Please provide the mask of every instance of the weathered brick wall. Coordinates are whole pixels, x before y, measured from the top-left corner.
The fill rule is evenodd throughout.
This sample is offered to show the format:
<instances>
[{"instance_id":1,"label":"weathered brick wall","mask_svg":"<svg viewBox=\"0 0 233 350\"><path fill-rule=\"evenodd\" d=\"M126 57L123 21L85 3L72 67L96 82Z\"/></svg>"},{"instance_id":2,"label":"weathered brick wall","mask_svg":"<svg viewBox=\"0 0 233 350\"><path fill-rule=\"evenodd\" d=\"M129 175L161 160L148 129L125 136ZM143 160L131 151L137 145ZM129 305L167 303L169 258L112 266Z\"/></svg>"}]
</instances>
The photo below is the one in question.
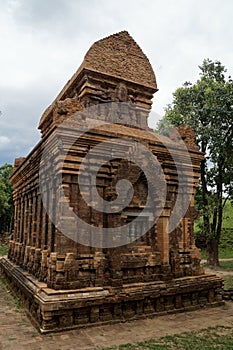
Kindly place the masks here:
<instances>
[{"instance_id":1,"label":"weathered brick wall","mask_svg":"<svg viewBox=\"0 0 233 350\"><path fill-rule=\"evenodd\" d=\"M3 269L23 296L25 303L41 330L45 331L87 324L142 317L157 314L195 309L204 305L220 305L222 280L214 275L205 275L200 264L200 254L194 243L194 220L197 214L194 207L194 192L198 183L200 162L203 158L195 143L195 135L189 127L178 128L180 139L175 131L167 138L153 134L146 123L152 103L152 98L157 89L154 73L147 58L127 32L122 32L95 43L88 52L81 66L41 117L39 128L42 134L42 140L27 157L16 159L12 181L14 192L15 214L14 230L9 249L9 259L0 262ZM161 173L150 164L148 159L141 159L147 166L149 177L157 181L150 181L136 164L120 157L104 163L98 171L96 181L99 195L109 202L117 197L116 186L119 180L127 178L133 185L134 196L124 209L116 213L107 214L92 208L86 204L80 192L80 180L78 176L83 158L95 146L110 139L115 150L124 150L123 155L129 152L127 140L132 140L145 146L157 159L161 167ZM85 238L91 236L91 229L83 230L74 222L71 211L93 227L117 227L121 233L121 227L132 221L145 206L147 198L149 199L148 216L144 216L137 228L126 233L136 238L132 243L112 248L97 248L77 243L77 236ZM189 194L191 199L188 209L176 228L169 235L166 230L180 191L184 197ZM81 180L85 194L92 193L88 172ZM167 188L165 204L162 205L160 186L163 175ZM53 222L68 225L71 236L64 235ZM44 189L51 216L46 211L42 200L41 185ZM147 221L161 209L161 213L157 221L149 228ZM102 126L90 127L88 117L104 122ZM179 184L179 166L181 166L186 185ZM95 106L95 113L89 113L87 107ZM143 227L148 227L144 235L139 234ZM64 207L64 199L69 205L68 209ZM86 131L80 137L80 129ZM60 197L63 190L66 199ZM184 141L188 150L181 145ZM114 102L110 107L106 102Z\"/></svg>"},{"instance_id":2,"label":"weathered brick wall","mask_svg":"<svg viewBox=\"0 0 233 350\"><path fill-rule=\"evenodd\" d=\"M15 193L16 212L14 238L11 242L9 256L13 260L42 280L47 281L49 286L56 289L65 288L65 289L112 284L122 285L125 283L153 281L200 274L202 270L200 266L200 258L194 245L192 205L177 230L170 234L169 242L163 241L166 237L165 230L166 219L173 208L177 192L177 177L176 166L165 146L158 142L155 135L150 134L146 131L131 129L131 136L136 137L140 140L148 139L148 147L158 158L162 165L167 182L168 190L167 201L162 216L146 235L127 246L120 247L113 249L97 249L80 245L62 234L53 224L45 211L41 202L40 191L38 184L38 170L41 148L39 144L29 162L25 161L21 167L21 173L16 172L13 178ZM57 180L49 176L49 170L52 163L63 172L63 188L73 210L82 219L98 227L110 225L114 227L125 225L127 218L122 213L105 215L88 207L80 195L77 174L83 155L83 140L79 140L80 148L77 142L64 159L60 153L58 142L55 134L53 145L53 153L48 152L47 159L44 169L44 182L49 189L55 186L49 201L56 211L59 204L56 198L59 191L55 184ZM147 195L147 185L138 167L123 161L115 161L99 170L97 181L98 191L105 198L109 200L115 196L114 189L117 182L122 176L121 172L125 175L129 174L132 180L138 178L134 186L134 197L129 207L125 208L125 212L132 211L137 215L145 203ZM100 131L93 134L85 135L85 144L91 142L92 146L103 140L121 134L123 138L129 127L117 125L104 135L103 126ZM191 154L197 179L200 157L198 151L192 149ZM73 140L64 135L63 146L69 149L76 137L73 130ZM156 192L151 194L151 201L158 197ZM191 178L190 187L194 195L194 184ZM85 190L90 191L89 184ZM70 144L65 145L68 139Z\"/></svg>"}]
</instances>

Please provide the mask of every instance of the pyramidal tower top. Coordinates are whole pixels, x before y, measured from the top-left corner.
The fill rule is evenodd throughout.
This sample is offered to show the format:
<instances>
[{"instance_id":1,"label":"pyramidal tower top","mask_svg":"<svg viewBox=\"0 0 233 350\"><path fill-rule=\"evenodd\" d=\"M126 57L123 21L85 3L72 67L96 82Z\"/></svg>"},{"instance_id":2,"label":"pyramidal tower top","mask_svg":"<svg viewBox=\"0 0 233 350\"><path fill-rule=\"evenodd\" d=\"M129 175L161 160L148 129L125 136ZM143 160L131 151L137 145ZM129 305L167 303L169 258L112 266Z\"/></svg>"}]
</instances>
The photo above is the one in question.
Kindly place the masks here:
<instances>
[{"instance_id":1,"label":"pyramidal tower top","mask_svg":"<svg viewBox=\"0 0 233 350\"><path fill-rule=\"evenodd\" d=\"M94 104L105 102L131 102L139 108L149 111L151 107L153 94L157 91L157 87L155 75L151 65L148 59L141 49L127 31L121 31L121 32L111 35L94 43L87 52L82 63L77 71L64 87L55 100L46 110L42 116L40 121L39 128L42 132L42 136L46 134L58 123L57 112L65 109L65 113L67 117L76 111ZM145 128L147 118L143 118L136 126L140 128Z\"/></svg>"},{"instance_id":2,"label":"pyramidal tower top","mask_svg":"<svg viewBox=\"0 0 233 350\"><path fill-rule=\"evenodd\" d=\"M129 81L145 86L157 89L155 76L149 60L138 45L126 30L107 37L94 43L88 51L84 58L83 67L84 67L109 75L120 78L124 80Z\"/></svg>"}]
</instances>

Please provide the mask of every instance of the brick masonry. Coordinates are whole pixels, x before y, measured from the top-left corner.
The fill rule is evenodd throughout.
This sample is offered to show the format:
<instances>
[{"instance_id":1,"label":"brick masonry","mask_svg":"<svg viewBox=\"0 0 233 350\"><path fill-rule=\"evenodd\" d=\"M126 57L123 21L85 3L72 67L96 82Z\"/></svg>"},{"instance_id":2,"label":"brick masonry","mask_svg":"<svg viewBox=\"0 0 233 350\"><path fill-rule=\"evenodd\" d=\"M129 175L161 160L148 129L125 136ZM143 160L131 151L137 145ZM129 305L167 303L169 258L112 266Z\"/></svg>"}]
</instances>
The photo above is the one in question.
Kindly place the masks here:
<instances>
[{"instance_id":1,"label":"brick masonry","mask_svg":"<svg viewBox=\"0 0 233 350\"><path fill-rule=\"evenodd\" d=\"M199 176L199 165L203 155L197 149L194 132L189 127L180 127L179 132L187 147L191 165L187 160L187 156L174 132L169 138L159 137L147 127L147 118L151 107L153 94L157 91L156 79L152 68L147 58L127 32L121 32L94 43L87 53L79 69L69 81L55 100L42 115L39 126L42 134L41 140L27 157L16 159L12 181L14 192L15 214L14 230L11 241L8 258L1 259L0 265L20 293L34 321L43 332L94 324L144 317L157 314L195 309L203 305L221 305L221 292L222 280L214 275L206 275L200 265L200 254L194 243L193 223L197 214L194 207L194 195ZM159 160L167 186L166 201L158 221L141 237L135 236L135 240L130 244L114 248L96 248L79 244L62 233L54 224L43 206L39 184L39 167L41 171L40 180L48 190L48 201L56 214L57 208L63 209L58 195L62 189L75 214L88 223L97 227L120 227L128 222L130 218L127 213L138 215L144 206L148 195L152 207L156 203L156 210L161 207L160 192L154 187L152 193L148 193L148 184L140 168L134 164L123 159L113 159L100 168L96 181L99 194L108 202L116 197L116 183L124 177L133 182L134 194L133 199L123 212L107 215L92 209L84 202L79 189L78 176L82 161L89 149L104 141L112 140L119 137L123 140L120 145L116 142L112 145L120 151L122 147L128 152L126 140L132 139L143 144ZM176 165L168 150L168 146L175 153L179 163L186 165L187 179L188 185L185 189L191 196L189 208L177 228L168 235L166 231L167 224L175 204L178 191L178 177ZM98 119L109 123L90 130L78 138L80 127L88 123L85 107L96 106L98 113ZM121 102L121 108L117 124L113 124L112 113L106 113L106 102ZM70 223L71 232L80 229L74 226L68 212L63 212L61 217ZM47 149L44 162L41 166L41 156L49 137L52 147ZM87 175L83 180L87 194L91 187ZM160 181L160 175L150 166L150 173ZM52 176L51 167L56 170L56 177ZM62 176L62 185L58 180L58 176ZM78 111L78 118L71 118ZM144 217L143 225L148 223ZM69 151L64 156L64 149ZM83 232L84 237L90 233ZM63 126L64 121L70 122Z\"/></svg>"}]
</instances>

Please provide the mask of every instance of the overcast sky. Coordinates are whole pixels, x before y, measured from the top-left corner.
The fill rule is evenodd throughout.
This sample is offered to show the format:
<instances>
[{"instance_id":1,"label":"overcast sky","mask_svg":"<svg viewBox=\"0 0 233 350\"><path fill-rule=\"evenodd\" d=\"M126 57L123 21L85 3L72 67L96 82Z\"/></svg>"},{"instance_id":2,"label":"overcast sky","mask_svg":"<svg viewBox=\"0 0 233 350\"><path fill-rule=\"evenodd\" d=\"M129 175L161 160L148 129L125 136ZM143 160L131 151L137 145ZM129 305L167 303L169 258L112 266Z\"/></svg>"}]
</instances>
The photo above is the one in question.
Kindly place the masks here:
<instances>
[{"instance_id":1,"label":"overcast sky","mask_svg":"<svg viewBox=\"0 0 233 350\"><path fill-rule=\"evenodd\" d=\"M202 62L204 58L221 61L228 70L229 75L233 75L233 26L232 22L233 14L233 0L93 0L0 0L0 65L1 69L0 86L0 109L2 113L0 117L0 166L6 162L13 163L14 158L27 155L34 145L39 141L40 135L37 128L41 114L53 100L67 81L73 74L81 63L86 52L94 41L122 30L127 30L133 37L150 60L156 74L159 91L154 96L153 111L163 116L165 106L172 101L172 93L186 81L194 82L198 77L198 67ZM151 127L155 124L155 120L150 120Z\"/></svg>"}]
</instances>

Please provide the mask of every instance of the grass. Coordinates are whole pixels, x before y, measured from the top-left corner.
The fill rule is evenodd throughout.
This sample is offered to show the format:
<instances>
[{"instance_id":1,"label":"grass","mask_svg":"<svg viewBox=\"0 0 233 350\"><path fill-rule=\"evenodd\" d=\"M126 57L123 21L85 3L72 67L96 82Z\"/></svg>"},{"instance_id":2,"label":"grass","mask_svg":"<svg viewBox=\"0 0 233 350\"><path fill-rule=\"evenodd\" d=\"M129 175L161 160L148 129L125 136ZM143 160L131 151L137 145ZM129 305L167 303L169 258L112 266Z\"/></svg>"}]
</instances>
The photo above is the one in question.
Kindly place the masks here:
<instances>
[{"instance_id":1,"label":"grass","mask_svg":"<svg viewBox=\"0 0 233 350\"><path fill-rule=\"evenodd\" d=\"M224 276L224 290L233 289L233 276Z\"/></svg>"},{"instance_id":2,"label":"grass","mask_svg":"<svg viewBox=\"0 0 233 350\"><path fill-rule=\"evenodd\" d=\"M220 261L219 264L221 266L214 268L217 270L233 270L233 260L226 260L224 261ZM208 264L206 263L202 264L205 266L208 266Z\"/></svg>"},{"instance_id":3,"label":"grass","mask_svg":"<svg viewBox=\"0 0 233 350\"><path fill-rule=\"evenodd\" d=\"M223 215L223 229L232 229L233 227L233 206L232 206L230 201L228 200L224 208Z\"/></svg>"},{"instance_id":4,"label":"grass","mask_svg":"<svg viewBox=\"0 0 233 350\"><path fill-rule=\"evenodd\" d=\"M233 228L229 229L222 229L220 240L220 248L224 253L225 249L226 251L231 250L233 257L233 239L232 241L233 233ZM233 216L233 213L232 214Z\"/></svg>"},{"instance_id":5,"label":"grass","mask_svg":"<svg viewBox=\"0 0 233 350\"><path fill-rule=\"evenodd\" d=\"M225 206L223 213L223 217L222 230L220 239L219 250L219 258L233 258L233 238L232 240L233 234L233 206L232 206L230 201L228 200ZM195 234L196 234L200 233L200 229L198 225L198 220L196 220L194 226ZM201 253L202 255L202 259L206 259L206 252L204 248Z\"/></svg>"},{"instance_id":6,"label":"grass","mask_svg":"<svg viewBox=\"0 0 233 350\"><path fill-rule=\"evenodd\" d=\"M14 305L17 312L19 312L21 308L20 302L20 298L16 295L9 285L9 284L6 279L3 275L0 275L0 283L2 288L5 292L9 301L13 302Z\"/></svg>"},{"instance_id":7,"label":"grass","mask_svg":"<svg viewBox=\"0 0 233 350\"><path fill-rule=\"evenodd\" d=\"M8 245L6 244L0 244L0 256L7 255L8 251Z\"/></svg>"},{"instance_id":8,"label":"grass","mask_svg":"<svg viewBox=\"0 0 233 350\"><path fill-rule=\"evenodd\" d=\"M219 264L220 266L219 267L215 267L214 270L217 271L225 270L227 274L227 271L232 271L233 269L233 260L227 260L225 261L220 261ZM203 266L209 267L212 269L214 268L212 267L211 267L206 263L203 263Z\"/></svg>"},{"instance_id":9,"label":"grass","mask_svg":"<svg viewBox=\"0 0 233 350\"><path fill-rule=\"evenodd\" d=\"M19 311L21 307L20 306L20 298L14 293L9 285L9 284L3 275L0 275L0 281L2 289L7 293L7 295L8 299L12 301L14 304L17 312L18 311ZM0 256L7 255L8 251L8 245L6 244L0 244Z\"/></svg>"},{"instance_id":10,"label":"grass","mask_svg":"<svg viewBox=\"0 0 233 350\"><path fill-rule=\"evenodd\" d=\"M224 248L223 249L220 245L219 250L219 257L220 259L227 258L233 258L233 249L230 247L229 249L228 247ZM202 259L206 259L206 251L204 248L201 252L201 257ZM233 237L233 234L232 235Z\"/></svg>"},{"instance_id":11,"label":"grass","mask_svg":"<svg viewBox=\"0 0 233 350\"><path fill-rule=\"evenodd\" d=\"M220 258L233 258L233 249L229 248L223 248L220 246L219 250L219 254Z\"/></svg>"},{"instance_id":12,"label":"grass","mask_svg":"<svg viewBox=\"0 0 233 350\"><path fill-rule=\"evenodd\" d=\"M223 216L222 225L222 229L226 230L230 229L231 231L233 228L233 205L232 205L230 200L227 200L227 201L223 210ZM195 221L195 229L198 230L198 222L203 223L203 219L201 215L199 219Z\"/></svg>"},{"instance_id":13,"label":"grass","mask_svg":"<svg viewBox=\"0 0 233 350\"><path fill-rule=\"evenodd\" d=\"M220 261L220 267L221 269L232 270L233 268L233 260L228 260L230 261Z\"/></svg>"},{"instance_id":14,"label":"grass","mask_svg":"<svg viewBox=\"0 0 233 350\"><path fill-rule=\"evenodd\" d=\"M148 341L140 342L133 344L126 344L115 347L102 348L102 350L144 350L149 349L162 350L175 350L173 349L182 350L198 350L203 349L208 350L217 349L222 350L233 349L233 326L217 326L215 327L211 327L198 331L188 332L162 337L158 339L152 339Z\"/></svg>"}]
</instances>

